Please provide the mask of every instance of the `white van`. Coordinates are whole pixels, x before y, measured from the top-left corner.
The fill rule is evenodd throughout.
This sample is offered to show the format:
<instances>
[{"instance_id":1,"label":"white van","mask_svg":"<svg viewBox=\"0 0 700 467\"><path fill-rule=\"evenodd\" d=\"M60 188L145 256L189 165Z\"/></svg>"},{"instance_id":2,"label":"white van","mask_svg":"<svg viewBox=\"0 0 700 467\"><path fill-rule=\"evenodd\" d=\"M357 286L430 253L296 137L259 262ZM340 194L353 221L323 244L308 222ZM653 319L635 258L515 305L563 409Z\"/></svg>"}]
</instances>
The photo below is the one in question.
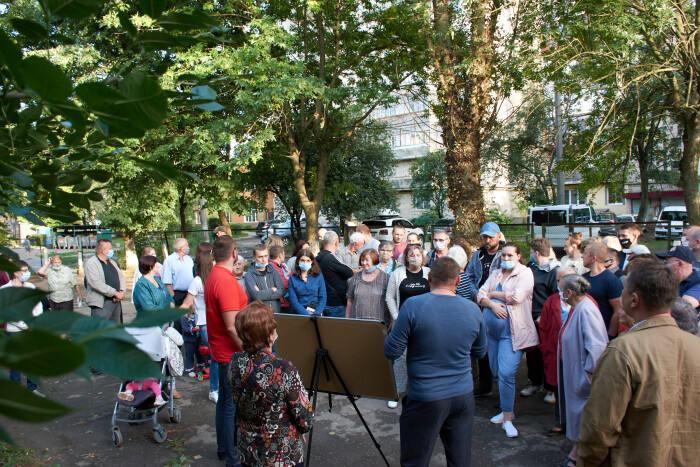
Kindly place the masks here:
<instances>
[{"instance_id":1,"label":"white van","mask_svg":"<svg viewBox=\"0 0 700 467\"><path fill-rule=\"evenodd\" d=\"M530 226L531 232L534 237L543 237L548 239L554 248L563 248L565 239L573 232L580 232L583 239L598 236L600 228L592 226L570 227L566 224L589 223L596 223L598 219L594 209L590 206L583 204L566 204L562 205L536 206L528 208L528 214L527 221ZM561 224L556 226L543 226L543 224Z\"/></svg>"},{"instance_id":2,"label":"white van","mask_svg":"<svg viewBox=\"0 0 700 467\"><path fill-rule=\"evenodd\" d=\"M671 225L671 239L680 239L682 236L684 225L688 220L687 210L685 206L666 206L661 211L657 220L664 223L656 224L655 231L655 239L659 240L668 238L668 221Z\"/></svg>"}]
</instances>

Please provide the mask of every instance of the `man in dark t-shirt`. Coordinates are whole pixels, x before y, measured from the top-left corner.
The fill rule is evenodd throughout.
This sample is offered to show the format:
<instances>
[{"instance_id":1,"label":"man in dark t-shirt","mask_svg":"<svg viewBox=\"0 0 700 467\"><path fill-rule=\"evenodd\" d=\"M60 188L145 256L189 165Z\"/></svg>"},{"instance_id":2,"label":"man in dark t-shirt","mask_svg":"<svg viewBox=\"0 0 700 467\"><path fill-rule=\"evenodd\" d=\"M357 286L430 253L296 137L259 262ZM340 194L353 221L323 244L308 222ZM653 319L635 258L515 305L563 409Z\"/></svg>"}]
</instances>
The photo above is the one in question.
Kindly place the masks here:
<instances>
[{"instance_id":1,"label":"man in dark t-shirt","mask_svg":"<svg viewBox=\"0 0 700 467\"><path fill-rule=\"evenodd\" d=\"M591 284L589 293L596 301L610 336L618 336L619 319L618 312L621 307L621 303L620 299L623 287L619 278L605 268L605 263L608 253L607 247L599 242L592 242L585 247L583 255L583 266L591 270L582 276Z\"/></svg>"},{"instance_id":2,"label":"man in dark t-shirt","mask_svg":"<svg viewBox=\"0 0 700 467\"><path fill-rule=\"evenodd\" d=\"M347 300L347 282L354 274L352 269L338 260L335 255L339 246L339 239L337 233L330 231L324 235L323 242L323 249L316 257L316 261L321 269L326 286L327 300L323 315L333 317L345 317L345 311Z\"/></svg>"}]
</instances>

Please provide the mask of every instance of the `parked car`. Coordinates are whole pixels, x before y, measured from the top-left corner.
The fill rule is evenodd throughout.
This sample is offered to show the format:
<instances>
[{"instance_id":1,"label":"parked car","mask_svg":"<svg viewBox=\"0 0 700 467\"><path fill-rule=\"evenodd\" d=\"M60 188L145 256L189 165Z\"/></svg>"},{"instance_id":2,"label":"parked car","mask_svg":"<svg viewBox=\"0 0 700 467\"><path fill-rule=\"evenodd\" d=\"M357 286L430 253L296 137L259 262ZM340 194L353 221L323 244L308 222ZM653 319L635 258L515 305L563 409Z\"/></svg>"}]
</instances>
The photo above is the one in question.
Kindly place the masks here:
<instances>
[{"instance_id":1,"label":"parked car","mask_svg":"<svg viewBox=\"0 0 700 467\"><path fill-rule=\"evenodd\" d=\"M614 213L610 212L604 212L598 214L597 218L597 222L602 224L615 224L619 222L617 217ZM611 226L604 226L600 227L599 231L599 235L603 237L606 236L617 236L617 228L613 225Z\"/></svg>"},{"instance_id":2,"label":"parked car","mask_svg":"<svg viewBox=\"0 0 700 467\"><path fill-rule=\"evenodd\" d=\"M291 221L286 221L272 226L269 230L269 234L278 234L282 239L284 244L286 245L295 241L296 232L292 235ZM325 224L319 224L318 228L325 228L339 233L339 227L332 222L329 222ZM301 238L306 239L307 234L306 223L306 219L301 219L300 223L301 225ZM264 235L261 239L262 243L267 239L267 235Z\"/></svg>"},{"instance_id":3,"label":"parked car","mask_svg":"<svg viewBox=\"0 0 700 467\"><path fill-rule=\"evenodd\" d=\"M256 227L256 235L261 238L268 235L268 231L272 226L281 224L284 222L281 220L266 220L258 223Z\"/></svg>"},{"instance_id":4,"label":"parked car","mask_svg":"<svg viewBox=\"0 0 700 467\"><path fill-rule=\"evenodd\" d=\"M380 241L392 241L392 231L394 226L399 225L403 226L405 229L405 235L403 241L406 241L406 236L410 233L416 233L419 237L420 241L423 242L424 238L424 233L422 229L417 227L408 220L402 217L395 215L388 214L386 215L378 215L370 219L365 220L362 223L368 226L374 238Z\"/></svg>"},{"instance_id":5,"label":"parked car","mask_svg":"<svg viewBox=\"0 0 700 467\"><path fill-rule=\"evenodd\" d=\"M432 238L432 227L435 226L436 230L443 230L447 231L448 235L451 235L455 221L455 219L451 218L440 218L434 224L427 226L427 233L430 238Z\"/></svg>"},{"instance_id":6,"label":"parked car","mask_svg":"<svg viewBox=\"0 0 700 467\"><path fill-rule=\"evenodd\" d=\"M668 229L670 223L671 231L671 239L680 239L682 236L684 225L688 220L687 210L685 206L668 206L663 208L658 217L658 221L663 223L656 224L655 231L655 240L664 239L668 238Z\"/></svg>"},{"instance_id":7,"label":"parked car","mask_svg":"<svg viewBox=\"0 0 700 467\"><path fill-rule=\"evenodd\" d=\"M635 223L637 220L637 215L631 214L626 214L622 215L618 215L617 218L617 222L618 224L627 223Z\"/></svg>"}]
</instances>

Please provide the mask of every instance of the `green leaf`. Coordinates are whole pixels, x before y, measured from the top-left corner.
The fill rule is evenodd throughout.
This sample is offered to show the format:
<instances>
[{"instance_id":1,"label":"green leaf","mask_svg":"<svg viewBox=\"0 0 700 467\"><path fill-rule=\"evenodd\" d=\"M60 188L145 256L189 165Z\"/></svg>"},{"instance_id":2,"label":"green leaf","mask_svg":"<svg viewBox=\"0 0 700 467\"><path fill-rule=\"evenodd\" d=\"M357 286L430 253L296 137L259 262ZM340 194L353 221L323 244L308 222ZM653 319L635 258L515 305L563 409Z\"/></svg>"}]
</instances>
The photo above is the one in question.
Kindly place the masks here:
<instances>
[{"instance_id":1,"label":"green leaf","mask_svg":"<svg viewBox=\"0 0 700 467\"><path fill-rule=\"evenodd\" d=\"M131 158L137 164L148 170L152 175L161 181L173 181L177 180L181 177L181 173L177 168L170 164L167 164L154 161L137 158Z\"/></svg>"},{"instance_id":2,"label":"green leaf","mask_svg":"<svg viewBox=\"0 0 700 467\"><path fill-rule=\"evenodd\" d=\"M168 108L167 99L157 81L151 78L145 72L134 72L125 77L120 84L120 89L127 100L118 102L119 105L124 106L125 113L130 123L138 127L147 129L154 128L160 125L166 116Z\"/></svg>"},{"instance_id":3,"label":"green leaf","mask_svg":"<svg viewBox=\"0 0 700 467\"><path fill-rule=\"evenodd\" d=\"M13 18L9 21L15 30L30 40L39 41L47 39L49 35L47 29L42 25L34 21L17 18Z\"/></svg>"},{"instance_id":4,"label":"green leaf","mask_svg":"<svg viewBox=\"0 0 700 467\"><path fill-rule=\"evenodd\" d=\"M24 373L41 376L58 376L71 371L81 365L86 360L82 347L68 340L63 339L49 332L35 329L29 329L24 331L17 333L9 339L4 351L0 357L0 362L4 367L13 369Z\"/></svg>"},{"instance_id":5,"label":"green leaf","mask_svg":"<svg viewBox=\"0 0 700 467\"><path fill-rule=\"evenodd\" d=\"M220 104L216 102L212 102L210 103L196 104L195 107L199 108L206 111L214 112L219 111L224 109L224 107Z\"/></svg>"},{"instance_id":6,"label":"green leaf","mask_svg":"<svg viewBox=\"0 0 700 467\"><path fill-rule=\"evenodd\" d=\"M32 310L47 294L41 290L19 287L7 287L0 290L0 321L6 322L29 321L32 317Z\"/></svg>"},{"instance_id":7,"label":"green leaf","mask_svg":"<svg viewBox=\"0 0 700 467\"><path fill-rule=\"evenodd\" d=\"M8 273L11 276L13 272L18 271L19 269L16 265L16 264L3 257L0 257L0 271L4 271Z\"/></svg>"},{"instance_id":8,"label":"green leaf","mask_svg":"<svg viewBox=\"0 0 700 467\"><path fill-rule=\"evenodd\" d=\"M131 21L129 16L125 11L120 11L118 14L119 22L122 27L128 34L132 36L136 36L138 32L136 27Z\"/></svg>"},{"instance_id":9,"label":"green leaf","mask_svg":"<svg viewBox=\"0 0 700 467\"><path fill-rule=\"evenodd\" d=\"M176 36L166 32L160 31L144 31L136 38L137 42L141 43L147 51L165 50L167 49L196 44L198 41L190 37L182 36Z\"/></svg>"},{"instance_id":10,"label":"green leaf","mask_svg":"<svg viewBox=\"0 0 700 467\"><path fill-rule=\"evenodd\" d=\"M158 20L158 24L166 30L171 31L190 31L194 29L207 29L218 25L218 21L214 18L200 11L196 11L190 14L176 12L172 12L162 16Z\"/></svg>"},{"instance_id":11,"label":"green leaf","mask_svg":"<svg viewBox=\"0 0 700 467\"><path fill-rule=\"evenodd\" d=\"M88 363L99 370L124 379L140 380L151 377L158 378L161 374L159 366L148 355L131 344L121 340L104 337L88 341L84 344L87 354Z\"/></svg>"},{"instance_id":12,"label":"green leaf","mask_svg":"<svg viewBox=\"0 0 700 467\"><path fill-rule=\"evenodd\" d=\"M102 0L40 0L40 3L45 11L52 15L76 19L83 19L99 11L104 3Z\"/></svg>"},{"instance_id":13,"label":"green leaf","mask_svg":"<svg viewBox=\"0 0 700 467\"><path fill-rule=\"evenodd\" d=\"M83 316L76 320L70 327L69 332L72 338L76 342L82 342L97 338L101 336L108 336L111 338L133 344L137 342L121 325L117 325L113 322L104 318Z\"/></svg>"},{"instance_id":14,"label":"green leaf","mask_svg":"<svg viewBox=\"0 0 700 467\"><path fill-rule=\"evenodd\" d=\"M73 45L77 42L74 39L65 35L59 34L52 34L49 38L52 43L55 43L65 45Z\"/></svg>"},{"instance_id":15,"label":"green leaf","mask_svg":"<svg viewBox=\"0 0 700 467\"><path fill-rule=\"evenodd\" d=\"M18 254L16 253L12 250L4 246L0 246L0 254L7 256L10 260L14 261L18 261L20 259Z\"/></svg>"},{"instance_id":16,"label":"green leaf","mask_svg":"<svg viewBox=\"0 0 700 467\"><path fill-rule=\"evenodd\" d=\"M76 321L85 317L86 316L75 312L66 311L59 313L43 313L35 319L31 326L35 329L38 329L56 333L68 333L73 324Z\"/></svg>"},{"instance_id":17,"label":"green leaf","mask_svg":"<svg viewBox=\"0 0 700 467\"><path fill-rule=\"evenodd\" d=\"M0 426L0 441L2 441L8 444L14 444L14 443L12 439L8 433Z\"/></svg>"},{"instance_id":18,"label":"green leaf","mask_svg":"<svg viewBox=\"0 0 700 467\"><path fill-rule=\"evenodd\" d=\"M167 308L161 308L163 309L143 311L139 312L134 320L126 324L127 327L147 327L158 326L178 319L188 311L186 309L174 308L175 309Z\"/></svg>"},{"instance_id":19,"label":"green leaf","mask_svg":"<svg viewBox=\"0 0 700 467\"><path fill-rule=\"evenodd\" d=\"M0 414L15 419L27 422L45 422L63 416L72 410L47 398L42 398L35 395L25 387L20 385L13 381L0 379Z\"/></svg>"},{"instance_id":20,"label":"green leaf","mask_svg":"<svg viewBox=\"0 0 700 467\"><path fill-rule=\"evenodd\" d=\"M161 16L166 4L165 0L139 0L139 3L144 12L153 19L157 19Z\"/></svg>"},{"instance_id":21,"label":"green leaf","mask_svg":"<svg viewBox=\"0 0 700 467\"><path fill-rule=\"evenodd\" d=\"M45 58L36 56L30 56L22 60L21 64L26 86L43 99L51 101L57 101L66 100L70 95L72 91L72 86L71 81L61 69Z\"/></svg>"},{"instance_id":22,"label":"green leaf","mask_svg":"<svg viewBox=\"0 0 700 467\"><path fill-rule=\"evenodd\" d=\"M201 99L214 100L216 99L217 95L216 91L208 85L204 85L202 86L196 86L192 88L190 92L195 96Z\"/></svg>"},{"instance_id":23,"label":"green leaf","mask_svg":"<svg viewBox=\"0 0 700 467\"><path fill-rule=\"evenodd\" d=\"M3 65L7 67L15 81L19 81L22 75L21 70L22 53L20 48L16 45L14 41L10 39L4 31L0 29L0 65Z\"/></svg>"},{"instance_id":24,"label":"green leaf","mask_svg":"<svg viewBox=\"0 0 700 467\"><path fill-rule=\"evenodd\" d=\"M83 170L82 173L94 180L101 183L105 183L112 179L112 172L106 170L98 169L93 169L91 170Z\"/></svg>"}]
</instances>

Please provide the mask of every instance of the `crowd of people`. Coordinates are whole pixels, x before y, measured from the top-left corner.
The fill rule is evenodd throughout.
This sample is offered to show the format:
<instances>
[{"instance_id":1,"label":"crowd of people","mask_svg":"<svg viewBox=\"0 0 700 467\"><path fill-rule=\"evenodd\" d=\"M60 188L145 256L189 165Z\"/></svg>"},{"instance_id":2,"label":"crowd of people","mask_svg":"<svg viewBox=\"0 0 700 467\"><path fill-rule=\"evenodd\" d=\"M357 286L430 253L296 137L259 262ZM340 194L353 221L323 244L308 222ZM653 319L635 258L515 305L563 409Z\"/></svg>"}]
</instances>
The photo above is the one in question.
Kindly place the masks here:
<instances>
[{"instance_id":1,"label":"crowd of people","mask_svg":"<svg viewBox=\"0 0 700 467\"><path fill-rule=\"evenodd\" d=\"M617 237L583 239L576 232L565 239L565 255L558 260L548 239L532 238L526 251L506 238L497 223L487 222L481 229L478 249L440 229L433 232L433 249L424 252L421 239L395 225L391 241L377 241L367 226L361 224L341 249L339 235L329 230L321 236L321 251L315 255L306 240L298 241L288 259L281 238L275 234L253 247L251 264L247 267L232 238L218 228L215 241L198 244L193 260L186 238L175 240L172 253L160 265L153 248L143 249L131 296L137 312L176 306L190 311L175 325L185 341L185 373L191 377L208 368L210 379L209 399L216 403L217 453L229 465L303 465L302 434L311 428L314 416L301 378L293 364L275 355L273 344L278 336L273 313L379 320L387 324L386 357L392 360L400 405L401 465L428 465L435 442L440 435L450 465L469 465L475 397L491 397L496 386L500 411L489 419L509 437L517 437L515 410L517 403L516 373L525 356L529 384L518 392L521 398L543 394L543 401L553 405L553 422L548 436L565 435L573 445L562 467L606 462L641 465L686 464L699 453L690 426L700 401L700 341L697 337L700 302L700 226L686 228L684 244L654 256L639 240L642 233L636 224L622 224ZM121 323L125 286L124 275L113 259L111 241L99 240L94 257L85 261L85 301L93 315ZM38 272L49 280L49 303L52 310L73 310L73 288L82 300L75 278L56 256ZM20 269L4 287L29 287L26 263L19 262ZM9 322L8 332L20 332L27 325ZM397 409L399 400L392 400L387 407ZM36 391L36 384L27 379L27 387Z\"/></svg>"}]
</instances>

